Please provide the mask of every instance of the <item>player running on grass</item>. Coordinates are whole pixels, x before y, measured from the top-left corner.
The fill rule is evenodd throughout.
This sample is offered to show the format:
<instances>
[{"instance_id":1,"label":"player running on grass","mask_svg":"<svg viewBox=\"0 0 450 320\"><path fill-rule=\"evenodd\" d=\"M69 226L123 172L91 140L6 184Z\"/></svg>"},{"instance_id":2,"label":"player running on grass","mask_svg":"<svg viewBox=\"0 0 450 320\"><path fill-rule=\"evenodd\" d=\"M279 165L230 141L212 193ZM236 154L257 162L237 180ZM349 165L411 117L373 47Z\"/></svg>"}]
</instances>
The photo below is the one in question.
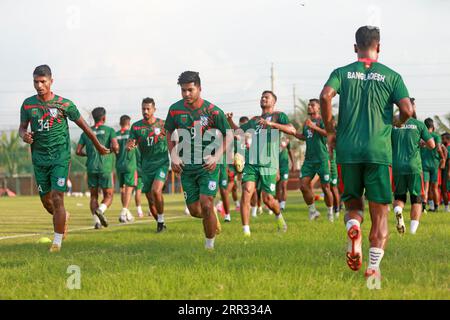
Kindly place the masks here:
<instances>
[{"instance_id":1,"label":"player running on grass","mask_svg":"<svg viewBox=\"0 0 450 320\"><path fill-rule=\"evenodd\" d=\"M429 212L435 212L438 210L439 200L439 193L438 186L440 169L445 168L445 157L442 148L442 141L440 135L435 132L434 122L431 118L427 118L424 122L435 142L435 149L430 150L422 143L421 155L424 180L424 197L423 202L424 210L428 199L429 201Z\"/></svg>"},{"instance_id":2,"label":"player running on grass","mask_svg":"<svg viewBox=\"0 0 450 320\"><path fill-rule=\"evenodd\" d=\"M239 127L232 120L233 113L226 114L231 127L236 130L240 128L245 132L248 130L252 133L252 143L249 152L249 161L245 163L242 180L241 214L244 236L250 236L250 206L251 198L256 188L258 181L261 185L262 195L262 199L268 208L274 212L279 230L286 231L287 227L286 223L282 215L278 201L275 197L276 189L276 179L279 166L279 131L292 135L295 135L295 129L289 122L287 115L282 112L275 111L275 106L277 99L276 95L271 91L263 91L260 101L260 105L262 112L260 116L255 116L248 122Z\"/></svg>"},{"instance_id":3,"label":"player running on grass","mask_svg":"<svg viewBox=\"0 0 450 320\"><path fill-rule=\"evenodd\" d=\"M139 148L143 185L142 192L146 194L148 201L151 214L157 222L157 233L162 232L166 228L164 218L164 206L163 189L167 176L169 167L168 144L167 146L166 132L164 128L164 121L154 116L156 110L154 98L145 98L142 102L142 111L143 119L135 123L131 126L130 135L127 145L127 149L131 150L137 147Z\"/></svg>"},{"instance_id":4,"label":"player running on grass","mask_svg":"<svg viewBox=\"0 0 450 320\"><path fill-rule=\"evenodd\" d=\"M100 143L85 121L72 101L54 94L50 89L53 82L51 70L47 65L42 65L35 68L33 75L33 80L37 95L25 99L21 107L19 134L23 141L31 146L32 161L41 201L45 209L53 216L54 239L49 252L57 252L61 250L62 241L66 234L69 215L64 206L64 194L69 173L71 145L67 118L75 122L93 142L98 151L103 155L111 152ZM27 131L30 124L31 131Z\"/></svg>"},{"instance_id":5,"label":"player running on grass","mask_svg":"<svg viewBox=\"0 0 450 320\"><path fill-rule=\"evenodd\" d=\"M445 148L447 157L445 163L446 161L445 168L441 171L442 183L441 188L441 192L445 208L445 212L450 212L449 203L449 198L448 193L450 189L449 188L450 181L449 177L449 173L450 161L449 162L450 154L450 134L445 132L442 136L442 144Z\"/></svg>"},{"instance_id":6,"label":"player running on grass","mask_svg":"<svg viewBox=\"0 0 450 320\"><path fill-rule=\"evenodd\" d=\"M320 104L318 99L310 99L308 105L308 114L309 118L305 121L303 128L302 133L296 133L297 138L306 141L306 151L304 163L301 169L300 178L301 185L300 188L304 199L309 209L309 220L316 220L320 215L315 206L314 195L311 180L318 174L320 178L322 190L324 194L325 202L328 209L328 220L334 222L333 205L333 196L330 187L330 165L326 139L327 133L325 129L323 121L320 115Z\"/></svg>"},{"instance_id":7,"label":"player running on grass","mask_svg":"<svg viewBox=\"0 0 450 320\"><path fill-rule=\"evenodd\" d=\"M94 228L99 230L102 226L107 227L108 223L105 213L112 203L114 191L113 178L113 163L114 159L112 154L101 155L95 147L93 143L84 132L80 137L79 142L75 153L79 156L87 157L86 165L87 169L88 185L90 192L90 209L94 219ZM105 146L109 146L116 155L119 151L119 147L114 129L104 124L106 120L106 110L101 107L93 109L92 114L95 124L91 128L99 141ZM100 205L98 204L99 194L99 189L102 189L103 199Z\"/></svg>"},{"instance_id":8,"label":"player running on grass","mask_svg":"<svg viewBox=\"0 0 450 320\"><path fill-rule=\"evenodd\" d=\"M279 165L279 180L276 187L277 190L276 197L280 204L280 210L283 211L285 210L287 198L287 187L289 176L289 170L293 168L294 162L289 139L285 137L283 137L280 144ZM290 167L289 158L291 161L291 165Z\"/></svg>"},{"instance_id":9,"label":"player running on grass","mask_svg":"<svg viewBox=\"0 0 450 320\"><path fill-rule=\"evenodd\" d=\"M436 143L424 124L416 119L414 98L411 98L411 102L414 108L414 115L405 124L400 127L393 127L392 134L392 143L393 159L392 163L394 183L393 182L394 200L394 212L396 216L397 224L397 231L401 234L405 233L405 226L402 212L406 202L407 194L409 191L411 203L411 219L410 230L411 234L415 234L419 225L419 222L422 211L422 200L421 195L423 191L422 166L422 162L420 156L420 141L425 142L427 148L434 149Z\"/></svg>"},{"instance_id":10,"label":"player running on grass","mask_svg":"<svg viewBox=\"0 0 450 320\"><path fill-rule=\"evenodd\" d=\"M116 168L117 178L119 182L121 197L122 209L119 218L119 222L123 223L130 222L135 219L128 208L131 200L133 189L137 186L138 182L136 151L138 149L127 150L126 146L130 133L131 118L127 115L122 115L120 118L120 130L116 132L116 137L119 144L119 152L116 156Z\"/></svg>"},{"instance_id":11,"label":"player running on grass","mask_svg":"<svg viewBox=\"0 0 450 320\"><path fill-rule=\"evenodd\" d=\"M213 249L216 232L221 229L217 216L214 211L214 198L217 192L219 176L219 170L218 166L225 150L232 144L232 139L226 138L226 131L230 129L223 111L213 104L201 98L201 81L198 72L186 71L179 76L178 81L183 99L173 104L169 109L165 125L173 171L180 174L186 203L192 216L203 219L206 249ZM206 148L211 144L212 135L220 135L219 131L224 139L217 139L213 140L227 143L218 143L213 156ZM176 132L176 139L171 139Z\"/></svg>"},{"instance_id":12,"label":"player running on grass","mask_svg":"<svg viewBox=\"0 0 450 320\"><path fill-rule=\"evenodd\" d=\"M322 116L327 130L328 145L330 154L336 146L337 163L340 164L344 188L342 197L347 211L345 218L348 237L347 264L354 272L362 267L362 241L360 225L363 221L364 203L364 190L369 203L369 210L372 222L370 233L369 265L364 275L380 278L380 263L383 257L388 235L388 207L392 200L390 180L390 166L392 162L392 152L391 135L393 119L393 103L400 108L400 116L395 126L400 126L410 118L413 112L407 89L400 75L377 61L380 48L380 33L378 27L364 26L357 29L355 51L359 60L348 65L337 69L332 72L321 93L320 100ZM333 124L332 99L336 94L340 94L339 107L339 117L336 131Z\"/></svg>"}]
</instances>

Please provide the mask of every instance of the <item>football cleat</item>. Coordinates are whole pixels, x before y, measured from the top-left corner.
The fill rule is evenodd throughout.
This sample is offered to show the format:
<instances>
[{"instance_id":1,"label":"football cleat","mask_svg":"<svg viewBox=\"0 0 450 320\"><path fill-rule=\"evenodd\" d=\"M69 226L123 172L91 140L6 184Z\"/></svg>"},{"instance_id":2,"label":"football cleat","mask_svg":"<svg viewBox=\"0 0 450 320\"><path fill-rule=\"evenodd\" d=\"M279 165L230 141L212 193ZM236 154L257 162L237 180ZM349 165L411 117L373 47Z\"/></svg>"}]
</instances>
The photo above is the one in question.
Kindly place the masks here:
<instances>
[{"instance_id":1,"label":"football cleat","mask_svg":"<svg viewBox=\"0 0 450 320\"><path fill-rule=\"evenodd\" d=\"M404 234L406 229L402 213L400 212L399 211L396 215L397 224L396 225L397 231L402 235Z\"/></svg>"},{"instance_id":2,"label":"football cleat","mask_svg":"<svg viewBox=\"0 0 450 320\"><path fill-rule=\"evenodd\" d=\"M328 214L328 219L330 222L334 222L334 214L333 213L329 214L331 213Z\"/></svg>"},{"instance_id":3,"label":"football cleat","mask_svg":"<svg viewBox=\"0 0 450 320\"><path fill-rule=\"evenodd\" d=\"M94 228L95 229L101 229L102 227L103 226L99 223L95 223Z\"/></svg>"},{"instance_id":4,"label":"football cleat","mask_svg":"<svg viewBox=\"0 0 450 320\"><path fill-rule=\"evenodd\" d=\"M367 279L371 277L375 277L376 279L380 279L381 281L381 273L379 268L368 268L365 272L364 276L365 276L366 280Z\"/></svg>"},{"instance_id":5,"label":"football cleat","mask_svg":"<svg viewBox=\"0 0 450 320\"><path fill-rule=\"evenodd\" d=\"M313 220L317 220L319 218L320 214L320 211L319 213L316 209L314 212L309 212L309 220L311 221Z\"/></svg>"},{"instance_id":6,"label":"football cleat","mask_svg":"<svg viewBox=\"0 0 450 320\"><path fill-rule=\"evenodd\" d=\"M95 214L99 219L102 225L102 226L107 227L108 227L108 222L105 216L99 209L98 207L95 211Z\"/></svg>"},{"instance_id":7,"label":"football cleat","mask_svg":"<svg viewBox=\"0 0 450 320\"><path fill-rule=\"evenodd\" d=\"M56 244L52 244L52 245L49 250L49 252L53 253L60 252L61 248L61 246Z\"/></svg>"},{"instance_id":8,"label":"football cleat","mask_svg":"<svg viewBox=\"0 0 450 320\"><path fill-rule=\"evenodd\" d=\"M159 233L163 232L167 228L164 222L158 222L157 225L157 231L155 232Z\"/></svg>"},{"instance_id":9,"label":"football cleat","mask_svg":"<svg viewBox=\"0 0 450 320\"><path fill-rule=\"evenodd\" d=\"M134 217L129 210L127 210L126 217L126 221L128 222L132 222L136 219Z\"/></svg>"},{"instance_id":10,"label":"football cleat","mask_svg":"<svg viewBox=\"0 0 450 320\"><path fill-rule=\"evenodd\" d=\"M249 231L244 231L244 237L251 237L251 232Z\"/></svg>"},{"instance_id":11,"label":"football cleat","mask_svg":"<svg viewBox=\"0 0 450 320\"><path fill-rule=\"evenodd\" d=\"M119 220L120 223L126 223L127 221L126 216L124 215L120 215L118 220Z\"/></svg>"},{"instance_id":12,"label":"football cleat","mask_svg":"<svg viewBox=\"0 0 450 320\"><path fill-rule=\"evenodd\" d=\"M277 225L278 231L287 232L287 225L283 217L281 217L277 219Z\"/></svg>"},{"instance_id":13,"label":"football cleat","mask_svg":"<svg viewBox=\"0 0 450 320\"><path fill-rule=\"evenodd\" d=\"M362 244L362 240L361 229L357 225L353 225L347 232L349 241L346 255L347 257L347 264L352 271L357 271L361 268L362 264L362 250L361 246Z\"/></svg>"}]
</instances>

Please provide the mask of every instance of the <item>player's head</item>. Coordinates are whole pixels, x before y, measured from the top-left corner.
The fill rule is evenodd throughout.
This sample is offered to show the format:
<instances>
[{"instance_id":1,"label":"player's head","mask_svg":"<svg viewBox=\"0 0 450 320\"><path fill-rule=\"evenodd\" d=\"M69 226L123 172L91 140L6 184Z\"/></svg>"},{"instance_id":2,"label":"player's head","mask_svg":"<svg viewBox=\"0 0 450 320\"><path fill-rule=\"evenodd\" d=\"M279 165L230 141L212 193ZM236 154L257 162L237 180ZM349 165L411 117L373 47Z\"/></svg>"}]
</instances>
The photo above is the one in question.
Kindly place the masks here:
<instances>
[{"instance_id":1,"label":"player's head","mask_svg":"<svg viewBox=\"0 0 450 320\"><path fill-rule=\"evenodd\" d=\"M123 128L128 128L130 127L130 123L131 119L128 115L122 115L120 118L120 127Z\"/></svg>"},{"instance_id":2,"label":"player's head","mask_svg":"<svg viewBox=\"0 0 450 320\"><path fill-rule=\"evenodd\" d=\"M274 92L267 90L262 93L260 101L260 105L262 109L270 109L274 107L277 101L277 97Z\"/></svg>"},{"instance_id":3,"label":"player's head","mask_svg":"<svg viewBox=\"0 0 450 320\"><path fill-rule=\"evenodd\" d=\"M190 71L184 71L178 78L178 85L180 85L181 89L182 96L186 103L191 104L195 103L200 97L201 91L201 81L198 72Z\"/></svg>"},{"instance_id":4,"label":"player's head","mask_svg":"<svg viewBox=\"0 0 450 320\"><path fill-rule=\"evenodd\" d=\"M417 119L416 110L415 98L411 97L410 100L411 104L413 108L413 113L412 117L415 119Z\"/></svg>"},{"instance_id":5,"label":"player's head","mask_svg":"<svg viewBox=\"0 0 450 320\"><path fill-rule=\"evenodd\" d=\"M246 116L242 116L241 118L240 116L239 123L240 126L248 122L249 120L250 119Z\"/></svg>"},{"instance_id":6,"label":"player's head","mask_svg":"<svg viewBox=\"0 0 450 320\"><path fill-rule=\"evenodd\" d=\"M361 26L357 31L355 37L356 38L355 51L357 53L360 51L368 52L366 51L375 51L378 53L380 50L380 31L378 27L372 26Z\"/></svg>"},{"instance_id":7,"label":"player's head","mask_svg":"<svg viewBox=\"0 0 450 320\"><path fill-rule=\"evenodd\" d=\"M446 132L447 133L442 134L442 141L445 146L449 146L448 145L450 142L450 133Z\"/></svg>"},{"instance_id":8,"label":"player's head","mask_svg":"<svg viewBox=\"0 0 450 320\"><path fill-rule=\"evenodd\" d=\"M314 98L312 99L310 99L307 107L307 111L309 116L313 116L319 114L320 107L320 103L318 99Z\"/></svg>"},{"instance_id":9,"label":"player's head","mask_svg":"<svg viewBox=\"0 0 450 320\"><path fill-rule=\"evenodd\" d=\"M92 110L92 116L96 124L100 122L105 122L106 116L106 112L105 108L101 107L97 107Z\"/></svg>"},{"instance_id":10,"label":"player's head","mask_svg":"<svg viewBox=\"0 0 450 320\"><path fill-rule=\"evenodd\" d=\"M142 100L142 114L144 119L146 120L150 120L153 116L156 110L155 102L153 98L151 98L147 97Z\"/></svg>"},{"instance_id":11,"label":"player's head","mask_svg":"<svg viewBox=\"0 0 450 320\"><path fill-rule=\"evenodd\" d=\"M41 65L36 67L33 73L33 78L34 86L39 96L43 96L49 93L51 90L50 88L53 82L51 68L47 65Z\"/></svg>"},{"instance_id":12,"label":"player's head","mask_svg":"<svg viewBox=\"0 0 450 320\"><path fill-rule=\"evenodd\" d=\"M426 118L424 122L426 126L429 129L427 130L433 131L435 130L434 123L433 119L429 118Z\"/></svg>"}]
</instances>

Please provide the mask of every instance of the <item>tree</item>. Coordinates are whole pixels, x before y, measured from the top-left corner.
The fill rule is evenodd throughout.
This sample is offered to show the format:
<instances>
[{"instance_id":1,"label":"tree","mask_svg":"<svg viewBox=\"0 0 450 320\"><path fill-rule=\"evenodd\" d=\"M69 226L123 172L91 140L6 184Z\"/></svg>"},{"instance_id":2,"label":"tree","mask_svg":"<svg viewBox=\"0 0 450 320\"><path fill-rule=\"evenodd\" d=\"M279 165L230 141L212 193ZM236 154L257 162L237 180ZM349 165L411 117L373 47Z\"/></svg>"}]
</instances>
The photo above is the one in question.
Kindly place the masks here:
<instances>
[{"instance_id":1,"label":"tree","mask_svg":"<svg viewBox=\"0 0 450 320\"><path fill-rule=\"evenodd\" d=\"M448 132L446 133L450 133L450 113L447 113L444 117L445 120L441 119L439 116L435 115L434 118L436 125L436 130L441 133Z\"/></svg>"},{"instance_id":2,"label":"tree","mask_svg":"<svg viewBox=\"0 0 450 320\"><path fill-rule=\"evenodd\" d=\"M32 173L31 158L31 153L28 145L23 144L18 132L14 131L10 133L3 132L0 138L0 165L4 168L6 175L10 177L17 174L24 173Z\"/></svg>"}]
</instances>

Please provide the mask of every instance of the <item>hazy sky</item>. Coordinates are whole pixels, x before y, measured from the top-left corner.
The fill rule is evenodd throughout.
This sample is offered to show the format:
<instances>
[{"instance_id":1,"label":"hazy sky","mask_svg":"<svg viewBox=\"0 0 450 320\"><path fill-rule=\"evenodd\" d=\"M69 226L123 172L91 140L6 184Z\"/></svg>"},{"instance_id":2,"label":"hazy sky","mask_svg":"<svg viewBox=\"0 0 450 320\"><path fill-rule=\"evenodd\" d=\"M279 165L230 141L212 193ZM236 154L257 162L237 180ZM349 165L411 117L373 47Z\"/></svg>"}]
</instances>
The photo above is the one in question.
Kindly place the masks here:
<instances>
[{"instance_id":1,"label":"hazy sky","mask_svg":"<svg viewBox=\"0 0 450 320\"><path fill-rule=\"evenodd\" d=\"M278 108L289 113L293 108L293 84L299 97L308 98L316 97L333 69L356 60L353 50L354 34L359 26L368 24L381 26L381 61L402 74L412 97L416 97L419 117L450 112L450 26L449 19L450 1L428 0L391 1L257 0L219 0L87 1L33 1L1 0L0 36L1 44L0 56L2 75L0 82L0 129L16 129L19 124L20 105L26 97L35 94L32 84L32 72L35 66L46 63L52 67L54 81L53 92L73 100L87 119L92 107L103 106L107 109L107 123L115 127L121 114L128 114L136 121L140 116L140 101L148 95L156 100L158 117L165 118L169 106L181 97L176 83L178 75L185 70L199 70L203 85L203 97L236 115L254 115L260 113L259 98L262 91L270 88L270 66L273 61L275 69L275 90L279 97Z\"/></svg>"}]
</instances>

